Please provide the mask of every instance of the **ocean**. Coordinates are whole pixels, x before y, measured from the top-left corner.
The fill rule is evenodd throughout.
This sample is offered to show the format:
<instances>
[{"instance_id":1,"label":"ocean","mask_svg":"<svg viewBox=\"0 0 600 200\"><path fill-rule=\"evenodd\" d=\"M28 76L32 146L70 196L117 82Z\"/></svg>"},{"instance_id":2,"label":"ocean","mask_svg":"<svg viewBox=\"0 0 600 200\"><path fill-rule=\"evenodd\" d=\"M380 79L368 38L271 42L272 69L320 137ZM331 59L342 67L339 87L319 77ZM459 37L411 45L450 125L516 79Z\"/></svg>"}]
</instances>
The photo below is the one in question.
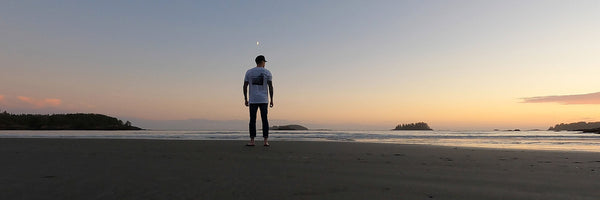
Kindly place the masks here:
<instances>
[{"instance_id":1,"label":"ocean","mask_svg":"<svg viewBox=\"0 0 600 200\"><path fill-rule=\"evenodd\" d=\"M385 143L436 145L458 147L473 147L509 149L548 150L600 152L600 134L563 131L564 132L544 131L270 131L270 140L274 144L278 141L327 141L350 142ZM0 131L0 138L86 138L109 139L150 139L173 140L248 140L248 131L179 131L157 130L124 131L10 131ZM261 136L260 129L257 134Z\"/></svg>"}]
</instances>

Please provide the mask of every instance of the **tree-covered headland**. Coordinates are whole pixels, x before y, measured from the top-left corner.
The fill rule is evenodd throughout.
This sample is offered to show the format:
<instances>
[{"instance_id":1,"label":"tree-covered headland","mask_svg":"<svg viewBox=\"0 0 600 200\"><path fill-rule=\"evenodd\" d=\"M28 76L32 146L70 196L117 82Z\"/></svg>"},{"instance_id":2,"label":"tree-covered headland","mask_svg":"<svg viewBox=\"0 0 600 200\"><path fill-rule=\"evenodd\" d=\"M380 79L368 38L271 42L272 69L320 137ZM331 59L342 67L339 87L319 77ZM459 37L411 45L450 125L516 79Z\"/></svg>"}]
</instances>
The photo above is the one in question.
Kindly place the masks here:
<instances>
[{"instance_id":1,"label":"tree-covered headland","mask_svg":"<svg viewBox=\"0 0 600 200\"><path fill-rule=\"evenodd\" d=\"M133 126L129 121L124 122L116 118L100 114L86 114L82 113L70 114L54 114L50 115L34 114L12 114L5 111L0 114L0 130L142 130L141 128Z\"/></svg>"}]
</instances>

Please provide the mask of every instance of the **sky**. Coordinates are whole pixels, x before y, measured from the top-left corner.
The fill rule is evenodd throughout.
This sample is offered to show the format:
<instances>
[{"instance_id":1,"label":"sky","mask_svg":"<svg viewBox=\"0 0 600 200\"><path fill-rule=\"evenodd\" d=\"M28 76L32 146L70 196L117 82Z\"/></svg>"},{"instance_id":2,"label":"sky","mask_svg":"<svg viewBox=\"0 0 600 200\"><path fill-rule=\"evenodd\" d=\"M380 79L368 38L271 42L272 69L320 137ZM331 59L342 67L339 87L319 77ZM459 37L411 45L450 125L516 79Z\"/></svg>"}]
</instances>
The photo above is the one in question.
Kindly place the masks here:
<instances>
[{"instance_id":1,"label":"sky","mask_svg":"<svg viewBox=\"0 0 600 200\"><path fill-rule=\"evenodd\" d=\"M248 120L248 110L244 105L242 88L245 71L255 66L254 59L259 54L266 55L267 67L273 74L275 107L269 111L269 119L301 124L319 124L318 128L339 127L350 129L390 129L401 123L426 122L434 129L461 130L532 128L545 129L557 123L584 121L600 121L600 55L600 1L505 1L310 1L5 1L0 9L0 110L16 113L99 113L132 120L178 120L198 119L215 121Z\"/></svg>"}]
</instances>

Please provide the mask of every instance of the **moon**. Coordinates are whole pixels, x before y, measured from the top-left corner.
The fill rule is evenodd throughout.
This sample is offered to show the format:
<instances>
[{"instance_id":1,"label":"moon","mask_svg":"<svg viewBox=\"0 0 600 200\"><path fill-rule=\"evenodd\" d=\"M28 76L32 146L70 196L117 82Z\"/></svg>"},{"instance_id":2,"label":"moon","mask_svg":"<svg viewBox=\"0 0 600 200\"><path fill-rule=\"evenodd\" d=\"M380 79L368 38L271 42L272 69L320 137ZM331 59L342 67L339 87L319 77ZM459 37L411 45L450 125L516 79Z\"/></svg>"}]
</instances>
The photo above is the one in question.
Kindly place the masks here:
<instances>
[{"instance_id":1,"label":"moon","mask_svg":"<svg viewBox=\"0 0 600 200\"><path fill-rule=\"evenodd\" d=\"M257 47L259 44L258 40L256 43Z\"/></svg>"}]
</instances>

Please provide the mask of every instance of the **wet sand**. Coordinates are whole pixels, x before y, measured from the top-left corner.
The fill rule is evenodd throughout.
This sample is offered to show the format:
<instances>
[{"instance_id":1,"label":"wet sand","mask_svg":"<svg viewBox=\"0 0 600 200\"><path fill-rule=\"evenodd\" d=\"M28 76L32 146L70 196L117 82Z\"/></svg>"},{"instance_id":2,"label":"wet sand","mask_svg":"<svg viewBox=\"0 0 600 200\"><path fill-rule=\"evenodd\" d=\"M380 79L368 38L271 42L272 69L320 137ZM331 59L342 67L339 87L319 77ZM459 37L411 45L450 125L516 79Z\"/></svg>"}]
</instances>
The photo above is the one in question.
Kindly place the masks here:
<instances>
[{"instance_id":1,"label":"wet sand","mask_svg":"<svg viewBox=\"0 0 600 200\"><path fill-rule=\"evenodd\" d=\"M0 138L0 145L0 199L545 199L600 199L600 153L506 150L410 145L331 142L293 142L273 141L270 147L244 147L245 141L212 141L93 139L32 139Z\"/></svg>"}]
</instances>

